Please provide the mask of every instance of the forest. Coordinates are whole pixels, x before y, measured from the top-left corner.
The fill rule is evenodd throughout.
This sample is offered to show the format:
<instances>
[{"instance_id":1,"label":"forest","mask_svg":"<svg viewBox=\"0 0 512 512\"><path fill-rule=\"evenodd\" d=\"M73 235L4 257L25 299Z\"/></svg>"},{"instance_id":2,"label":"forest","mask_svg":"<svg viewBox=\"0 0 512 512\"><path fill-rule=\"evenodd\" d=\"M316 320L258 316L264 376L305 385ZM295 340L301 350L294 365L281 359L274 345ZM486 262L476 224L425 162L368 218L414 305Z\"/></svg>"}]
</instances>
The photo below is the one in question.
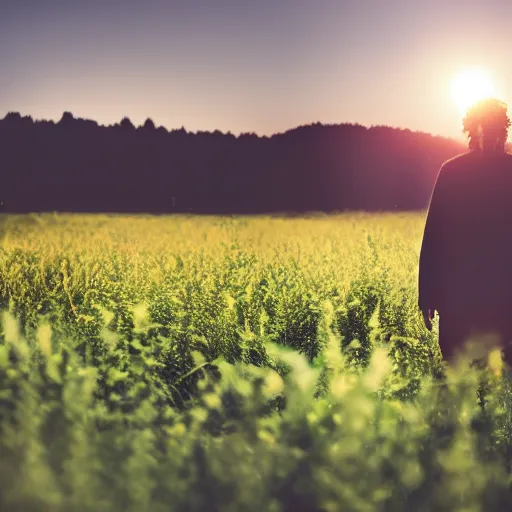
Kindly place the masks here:
<instances>
[{"instance_id":1,"label":"forest","mask_svg":"<svg viewBox=\"0 0 512 512\"><path fill-rule=\"evenodd\" d=\"M356 124L325 125L316 123L267 137L249 133L235 135L218 131L190 133L183 128L170 131L149 119L138 128L126 117L117 125L103 126L91 120L76 118L66 111L58 122L39 120L9 112L0 123L0 172L2 176L0 194L3 213L60 212L238 214L259 214L323 212L328 213L358 210L371 211L410 211L426 209L439 167L445 160L465 151L465 147L454 140L419 132L383 126L366 127Z\"/></svg>"}]
</instances>

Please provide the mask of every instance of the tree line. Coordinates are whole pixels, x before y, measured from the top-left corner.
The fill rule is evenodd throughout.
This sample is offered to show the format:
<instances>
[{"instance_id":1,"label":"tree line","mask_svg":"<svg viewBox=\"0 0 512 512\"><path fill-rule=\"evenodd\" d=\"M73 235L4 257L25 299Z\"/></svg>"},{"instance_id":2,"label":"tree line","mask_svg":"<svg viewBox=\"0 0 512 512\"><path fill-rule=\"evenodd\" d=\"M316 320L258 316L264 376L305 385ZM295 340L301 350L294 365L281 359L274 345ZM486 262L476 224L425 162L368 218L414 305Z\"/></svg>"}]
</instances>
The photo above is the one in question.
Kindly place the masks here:
<instances>
[{"instance_id":1,"label":"tree line","mask_svg":"<svg viewBox=\"0 0 512 512\"><path fill-rule=\"evenodd\" d=\"M30 117L10 112L0 123L0 196L4 212L40 212L47 211L80 212L246 214L290 212L332 212L350 210L383 211L426 209L438 170L443 161L466 150L464 146L451 139L386 126L366 127L356 124L325 125L317 123L299 127L270 137L247 133L236 136L218 131L191 133L182 128L170 131L157 126L149 119L138 128L127 118L115 125L103 126L93 121L76 118L67 111L58 122L34 120Z\"/></svg>"}]
</instances>

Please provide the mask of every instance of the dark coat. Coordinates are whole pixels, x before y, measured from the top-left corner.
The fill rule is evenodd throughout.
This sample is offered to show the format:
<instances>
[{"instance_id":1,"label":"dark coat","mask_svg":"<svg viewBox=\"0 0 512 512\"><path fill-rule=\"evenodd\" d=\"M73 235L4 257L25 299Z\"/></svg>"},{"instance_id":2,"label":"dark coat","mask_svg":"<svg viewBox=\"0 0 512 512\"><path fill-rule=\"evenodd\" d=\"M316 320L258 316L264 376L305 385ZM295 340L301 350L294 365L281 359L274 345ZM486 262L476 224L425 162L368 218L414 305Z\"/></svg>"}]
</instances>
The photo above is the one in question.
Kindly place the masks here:
<instances>
[{"instance_id":1,"label":"dark coat","mask_svg":"<svg viewBox=\"0 0 512 512\"><path fill-rule=\"evenodd\" d=\"M444 163L439 172L431 199L421 248L419 268L419 309L434 309L438 311L442 322L444 312L448 316L454 312L459 312L474 323L487 317L495 318L497 311L506 313L510 308L508 315L512 320L512 155L505 153L483 154L476 150L458 156Z\"/></svg>"}]
</instances>

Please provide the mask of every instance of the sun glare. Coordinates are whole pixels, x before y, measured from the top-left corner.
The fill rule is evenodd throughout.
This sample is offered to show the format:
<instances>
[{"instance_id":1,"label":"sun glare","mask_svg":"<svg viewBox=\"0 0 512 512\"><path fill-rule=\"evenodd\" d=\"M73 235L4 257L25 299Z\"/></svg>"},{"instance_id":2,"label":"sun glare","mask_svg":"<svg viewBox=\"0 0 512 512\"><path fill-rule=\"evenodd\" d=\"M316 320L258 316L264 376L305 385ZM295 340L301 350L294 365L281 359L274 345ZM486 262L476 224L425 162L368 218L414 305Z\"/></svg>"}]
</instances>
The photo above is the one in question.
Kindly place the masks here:
<instances>
[{"instance_id":1,"label":"sun glare","mask_svg":"<svg viewBox=\"0 0 512 512\"><path fill-rule=\"evenodd\" d=\"M455 77L452 83L452 94L461 114L464 114L469 107L478 100L495 96L496 93L495 88L488 74L485 70L477 68L464 71Z\"/></svg>"}]
</instances>

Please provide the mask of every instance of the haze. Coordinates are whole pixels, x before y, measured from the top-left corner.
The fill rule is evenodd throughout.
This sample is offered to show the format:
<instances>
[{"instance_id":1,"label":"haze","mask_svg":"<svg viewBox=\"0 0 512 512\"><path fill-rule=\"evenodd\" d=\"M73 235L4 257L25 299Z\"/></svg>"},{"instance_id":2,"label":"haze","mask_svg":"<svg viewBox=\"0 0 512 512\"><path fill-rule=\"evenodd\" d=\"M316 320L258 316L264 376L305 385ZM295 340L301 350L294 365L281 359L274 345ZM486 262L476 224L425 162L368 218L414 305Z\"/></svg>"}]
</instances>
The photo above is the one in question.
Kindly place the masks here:
<instances>
[{"instance_id":1,"label":"haze","mask_svg":"<svg viewBox=\"0 0 512 512\"><path fill-rule=\"evenodd\" d=\"M508 64L512 35L507 25L512 13L512 5L494 0L488 2L432 0L428 2L362 0L354 1L316 0L312 1L272 0L248 1L226 0L141 1L55 0L2 0L0 7L0 117L13 110L37 119L59 119L64 111L105 124L117 123L127 115L136 126L149 117L169 129L210 130L271 134L312 122L333 123L354 122L369 126L382 124L461 138L461 113L449 87L454 76L473 66L485 66L502 100L509 101L512 84L512 69Z\"/></svg>"}]
</instances>

